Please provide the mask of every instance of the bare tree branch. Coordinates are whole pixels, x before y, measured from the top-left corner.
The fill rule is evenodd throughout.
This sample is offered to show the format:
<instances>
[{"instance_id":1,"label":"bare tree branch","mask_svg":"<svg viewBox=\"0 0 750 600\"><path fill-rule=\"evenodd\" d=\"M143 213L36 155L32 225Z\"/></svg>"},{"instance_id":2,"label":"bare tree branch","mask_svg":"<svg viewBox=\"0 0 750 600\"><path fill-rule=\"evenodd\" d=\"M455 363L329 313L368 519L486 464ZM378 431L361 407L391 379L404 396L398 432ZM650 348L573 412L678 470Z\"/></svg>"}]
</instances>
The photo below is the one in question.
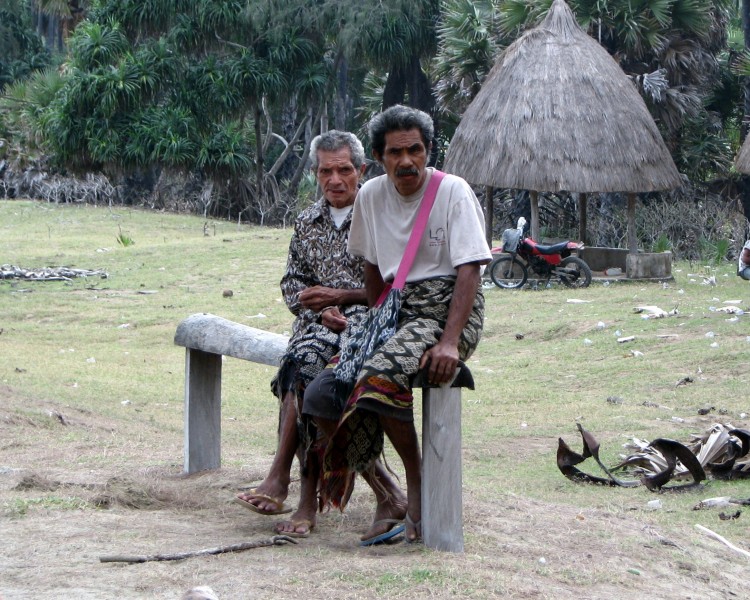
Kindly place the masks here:
<instances>
[{"instance_id":1,"label":"bare tree branch","mask_svg":"<svg viewBox=\"0 0 750 600\"><path fill-rule=\"evenodd\" d=\"M309 120L309 116L305 116L305 117L300 124L292 139L286 145L285 149L275 162L271 169L268 171L268 175L275 176L278 171L286 159L293 150L295 145L301 136L307 123ZM301 161L302 164L306 163L306 154L302 154Z\"/></svg>"},{"instance_id":2,"label":"bare tree branch","mask_svg":"<svg viewBox=\"0 0 750 600\"><path fill-rule=\"evenodd\" d=\"M265 540L260 540L252 542L244 542L230 545L172 554L140 555L129 556L125 555L103 556L99 557L100 562L114 562L141 563L155 561L164 561L181 560L193 557L218 554L230 552L237 552L249 549L279 545L283 545L287 543L298 543L289 536L277 535Z\"/></svg>"}]
</instances>

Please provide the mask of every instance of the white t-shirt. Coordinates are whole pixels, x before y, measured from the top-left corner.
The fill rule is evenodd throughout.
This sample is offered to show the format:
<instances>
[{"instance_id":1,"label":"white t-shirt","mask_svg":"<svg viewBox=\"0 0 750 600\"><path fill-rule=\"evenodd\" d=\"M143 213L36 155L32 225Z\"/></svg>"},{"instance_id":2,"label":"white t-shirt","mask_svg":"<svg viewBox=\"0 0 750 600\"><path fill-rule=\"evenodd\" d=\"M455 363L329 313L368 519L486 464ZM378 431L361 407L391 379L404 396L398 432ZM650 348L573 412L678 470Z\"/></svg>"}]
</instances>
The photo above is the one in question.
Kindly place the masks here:
<instances>
[{"instance_id":1,"label":"white t-shirt","mask_svg":"<svg viewBox=\"0 0 750 600\"><path fill-rule=\"evenodd\" d=\"M440 185L414 262L407 277L409 283L431 278L457 275L456 267L469 262L487 263L493 258L485 238L483 212L475 195L468 184L461 178L446 174ZM367 181L359 191L353 213L348 245L349 254L364 257L367 262L377 265L385 281L392 281L395 277L418 213L425 190L434 170L428 167L424 185L412 196L401 196L386 174Z\"/></svg>"},{"instance_id":2,"label":"white t-shirt","mask_svg":"<svg viewBox=\"0 0 750 600\"><path fill-rule=\"evenodd\" d=\"M742 258L742 254L743 254L742 250L746 249L750 249L750 240L748 240L740 251L739 255L738 264L738 271L742 271L745 268L750 266L750 264L746 263L743 262Z\"/></svg>"},{"instance_id":3,"label":"white t-shirt","mask_svg":"<svg viewBox=\"0 0 750 600\"><path fill-rule=\"evenodd\" d=\"M340 228L347 216L352 210L352 204L342 208L337 208L330 204L329 205L329 210L333 221L336 227Z\"/></svg>"}]
</instances>

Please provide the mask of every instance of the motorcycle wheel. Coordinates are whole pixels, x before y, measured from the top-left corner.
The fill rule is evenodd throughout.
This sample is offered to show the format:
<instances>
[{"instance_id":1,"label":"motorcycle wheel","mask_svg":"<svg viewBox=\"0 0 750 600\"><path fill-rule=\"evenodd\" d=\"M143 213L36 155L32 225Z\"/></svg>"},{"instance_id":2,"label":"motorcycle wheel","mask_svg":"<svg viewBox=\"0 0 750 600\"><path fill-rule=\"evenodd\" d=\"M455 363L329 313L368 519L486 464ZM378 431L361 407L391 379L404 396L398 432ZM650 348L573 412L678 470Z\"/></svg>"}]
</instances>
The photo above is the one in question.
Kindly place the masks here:
<instances>
[{"instance_id":1,"label":"motorcycle wheel","mask_svg":"<svg viewBox=\"0 0 750 600\"><path fill-rule=\"evenodd\" d=\"M592 273L590 268L585 261L575 256L569 256L562 260L557 270L557 274L564 285L570 288L584 288L590 285L592 278Z\"/></svg>"},{"instance_id":2,"label":"motorcycle wheel","mask_svg":"<svg viewBox=\"0 0 750 600\"><path fill-rule=\"evenodd\" d=\"M525 283L528 276L528 272L526 266L516 259L508 256L502 256L493 260L489 266L489 273L492 280L495 285L501 288L510 289L521 288Z\"/></svg>"}]
</instances>

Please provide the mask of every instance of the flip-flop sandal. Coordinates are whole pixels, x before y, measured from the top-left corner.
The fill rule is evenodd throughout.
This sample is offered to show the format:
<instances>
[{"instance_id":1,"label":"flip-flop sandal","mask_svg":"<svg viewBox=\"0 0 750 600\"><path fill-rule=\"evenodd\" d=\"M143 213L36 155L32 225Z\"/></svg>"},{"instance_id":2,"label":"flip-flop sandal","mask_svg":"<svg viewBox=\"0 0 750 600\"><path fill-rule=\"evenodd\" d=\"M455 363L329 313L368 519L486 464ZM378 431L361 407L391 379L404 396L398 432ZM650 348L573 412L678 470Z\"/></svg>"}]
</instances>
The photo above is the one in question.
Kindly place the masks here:
<instances>
[{"instance_id":1,"label":"flip-flop sandal","mask_svg":"<svg viewBox=\"0 0 750 600\"><path fill-rule=\"evenodd\" d=\"M295 538L308 538L315 526L310 520L306 519L296 520L284 521L276 524L274 528L275 533ZM279 526L285 523L289 523L293 525L295 531L280 531ZM297 532L296 529L300 526L307 526L307 531Z\"/></svg>"},{"instance_id":2,"label":"flip-flop sandal","mask_svg":"<svg viewBox=\"0 0 750 600\"><path fill-rule=\"evenodd\" d=\"M390 541L397 536L405 531L405 526L400 520L394 519L383 519L374 523L373 526L383 523L394 525L393 527L384 533L360 541L359 546L366 547L383 543Z\"/></svg>"},{"instance_id":3,"label":"flip-flop sandal","mask_svg":"<svg viewBox=\"0 0 750 600\"><path fill-rule=\"evenodd\" d=\"M291 512L293 508L284 504L284 503L276 498L257 492L255 488L254 488L245 493L245 494L264 501L271 502L278 507L274 510L264 510L250 502L244 500L238 496L234 497L233 501L238 504L252 511L262 515L269 516L284 514Z\"/></svg>"}]
</instances>

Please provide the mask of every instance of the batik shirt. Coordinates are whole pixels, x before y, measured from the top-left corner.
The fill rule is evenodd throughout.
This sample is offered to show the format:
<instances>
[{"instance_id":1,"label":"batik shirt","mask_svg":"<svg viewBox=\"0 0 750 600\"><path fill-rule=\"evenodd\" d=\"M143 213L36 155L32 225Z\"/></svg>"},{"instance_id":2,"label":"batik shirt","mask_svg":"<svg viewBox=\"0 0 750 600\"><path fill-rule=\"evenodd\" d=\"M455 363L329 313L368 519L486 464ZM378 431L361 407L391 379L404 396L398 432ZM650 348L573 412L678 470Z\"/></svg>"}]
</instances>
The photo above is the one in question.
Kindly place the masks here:
<instances>
[{"instance_id":1,"label":"batik shirt","mask_svg":"<svg viewBox=\"0 0 750 600\"><path fill-rule=\"evenodd\" d=\"M285 302L290 310L296 317L293 327L291 344L297 336L302 335L310 324L318 322L319 314L301 306L298 295L306 288L318 285L342 289L364 288L364 259L349 254L347 250L348 237L351 223L351 212L345 219L340 228L336 228L330 213L327 201L322 198L313 205L302 212L295 221L294 230L290 244L286 272L281 281L281 289ZM366 312L366 305L348 305L339 309L347 317Z\"/></svg>"}]
</instances>

